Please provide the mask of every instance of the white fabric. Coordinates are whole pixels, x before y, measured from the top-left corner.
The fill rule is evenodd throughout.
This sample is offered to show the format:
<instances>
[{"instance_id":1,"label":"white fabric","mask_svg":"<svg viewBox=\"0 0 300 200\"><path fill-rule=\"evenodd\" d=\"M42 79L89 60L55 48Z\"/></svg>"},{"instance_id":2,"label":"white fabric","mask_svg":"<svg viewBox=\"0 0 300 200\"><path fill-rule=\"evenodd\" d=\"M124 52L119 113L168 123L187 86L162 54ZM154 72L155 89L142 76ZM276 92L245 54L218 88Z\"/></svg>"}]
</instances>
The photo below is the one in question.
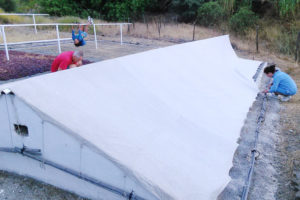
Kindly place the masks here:
<instances>
[{"instance_id":1,"label":"white fabric","mask_svg":"<svg viewBox=\"0 0 300 200\"><path fill-rule=\"evenodd\" d=\"M215 38L182 44L154 50L87 65L83 67L40 76L2 86L0 88L10 88L16 95L95 145L101 150L132 172L154 192L160 198L164 198L159 190L178 200L215 199L229 181L229 171L239 135L248 111L254 100L258 90L252 78L260 62L241 59L237 57L232 48L228 36L222 36Z\"/></svg>"}]
</instances>

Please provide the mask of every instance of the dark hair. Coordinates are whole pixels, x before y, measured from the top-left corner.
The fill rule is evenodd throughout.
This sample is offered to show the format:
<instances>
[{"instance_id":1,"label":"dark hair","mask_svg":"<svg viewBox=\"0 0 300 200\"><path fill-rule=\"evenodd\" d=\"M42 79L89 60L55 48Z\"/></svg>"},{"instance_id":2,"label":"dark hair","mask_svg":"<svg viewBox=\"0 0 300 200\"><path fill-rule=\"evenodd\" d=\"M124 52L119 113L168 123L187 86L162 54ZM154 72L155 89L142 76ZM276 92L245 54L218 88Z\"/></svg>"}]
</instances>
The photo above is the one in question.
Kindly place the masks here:
<instances>
[{"instance_id":1,"label":"dark hair","mask_svg":"<svg viewBox=\"0 0 300 200\"><path fill-rule=\"evenodd\" d=\"M76 44L74 41L74 45L77 47L81 46L82 42L83 41L80 41Z\"/></svg>"},{"instance_id":2,"label":"dark hair","mask_svg":"<svg viewBox=\"0 0 300 200\"><path fill-rule=\"evenodd\" d=\"M264 73L266 74L270 73L274 74L275 72L275 64L271 64L273 65L268 66L264 69Z\"/></svg>"}]
</instances>

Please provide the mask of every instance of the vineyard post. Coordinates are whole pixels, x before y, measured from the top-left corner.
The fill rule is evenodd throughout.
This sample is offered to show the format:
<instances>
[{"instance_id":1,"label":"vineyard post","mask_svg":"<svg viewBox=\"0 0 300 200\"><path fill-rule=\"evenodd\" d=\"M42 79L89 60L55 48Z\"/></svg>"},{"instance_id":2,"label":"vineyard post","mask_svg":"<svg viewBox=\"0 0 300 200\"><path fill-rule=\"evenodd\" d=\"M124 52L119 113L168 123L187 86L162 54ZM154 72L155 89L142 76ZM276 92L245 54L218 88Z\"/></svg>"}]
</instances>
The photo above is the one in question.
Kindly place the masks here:
<instances>
[{"instance_id":1,"label":"vineyard post","mask_svg":"<svg viewBox=\"0 0 300 200\"><path fill-rule=\"evenodd\" d=\"M256 26L256 51L258 54L259 48L259 39L258 34L259 30L259 26Z\"/></svg>"},{"instance_id":2,"label":"vineyard post","mask_svg":"<svg viewBox=\"0 0 300 200\"><path fill-rule=\"evenodd\" d=\"M195 38L195 31L197 20L195 20L193 26L194 24L193 29L193 39L192 39L194 42Z\"/></svg>"}]
</instances>

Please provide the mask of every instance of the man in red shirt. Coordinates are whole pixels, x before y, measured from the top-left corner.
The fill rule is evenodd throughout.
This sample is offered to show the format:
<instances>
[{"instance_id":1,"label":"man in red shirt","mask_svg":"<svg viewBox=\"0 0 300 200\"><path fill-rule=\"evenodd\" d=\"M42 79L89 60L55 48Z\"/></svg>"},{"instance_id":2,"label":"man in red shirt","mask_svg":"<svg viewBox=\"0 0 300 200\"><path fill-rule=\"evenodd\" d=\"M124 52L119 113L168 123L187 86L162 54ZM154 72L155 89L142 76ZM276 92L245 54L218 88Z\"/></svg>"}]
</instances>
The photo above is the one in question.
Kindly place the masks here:
<instances>
[{"instance_id":1,"label":"man in red shirt","mask_svg":"<svg viewBox=\"0 0 300 200\"><path fill-rule=\"evenodd\" d=\"M71 68L78 67L82 65L83 53L82 51L66 51L68 52L64 52L57 56L52 64L51 68L51 72L54 72Z\"/></svg>"}]
</instances>

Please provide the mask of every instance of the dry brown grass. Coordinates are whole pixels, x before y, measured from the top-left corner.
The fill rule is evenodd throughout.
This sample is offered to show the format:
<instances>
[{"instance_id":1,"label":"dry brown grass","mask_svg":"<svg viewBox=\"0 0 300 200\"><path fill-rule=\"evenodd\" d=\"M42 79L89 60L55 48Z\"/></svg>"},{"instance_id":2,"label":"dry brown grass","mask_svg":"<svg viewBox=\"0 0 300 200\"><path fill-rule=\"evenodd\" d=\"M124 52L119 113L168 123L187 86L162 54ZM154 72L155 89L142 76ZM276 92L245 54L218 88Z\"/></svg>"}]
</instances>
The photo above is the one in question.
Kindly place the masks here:
<instances>
[{"instance_id":1,"label":"dry brown grass","mask_svg":"<svg viewBox=\"0 0 300 200\"><path fill-rule=\"evenodd\" d=\"M152 22L147 25L142 23L135 23L134 27L133 25L131 26L129 35L137 37L143 37L151 39L175 39L179 40L180 39L190 41L188 40L192 40L193 36L193 25L189 24L182 23L175 25L177 24L163 24L161 25L160 34L159 33L158 26L156 23ZM219 32L212 29L197 26L195 30L195 40L203 39L216 36L222 35L223 34Z\"/></svg>"},{"instance_id":2,"label":"dry brown grass","mask_svg":"<svg viewBox=\"0 0 300 200\"><path fill-rule=\"evenodd\" d=\"M269 45L277 42L276 39L281 35L280 24L274 24L271 22L266 22L265 28L260 30L259 34L260 38L259 49L259 53L256 53L256 45L255 40L256 34L255 30L250 30L246 36L237 36L233 34L230 34L231 41L238 50L248 52L253 60L255 58L284 65L294 66L298 65L293 62L292 56L284 55L273 49L274 45ZM123 26L123 32L124 36L153 39L168 40L181 42L186 41L191 41L193 37L193 25L181 23L177 24L171 23L167 24L161 23L160 35L158 29L158 24L153 21L147 24L141 23L135 23L134 25L126 26L128 25ZM34 34L34 30L33 27L20 27L6 28L6 34L8 42L14 42L38 40L56 39L56 34L55 27L47 27L39 28L38 34ZM229 33L225 26L221 24L222 31L217 29L198 26L196 26L195 33L195 40L199 40L222 35ZM36 19L38 23L52 23L56 22L63 23L72 23L79 22L83 23L87 20L74 17L65 17L61 18L53 17L52 18L46 17L40 17ZM120 33L120 30L118 26L97 26L97 35L101 37L102 35L108 37L119 37ZM71 37L70 32L72 27L60 27L61 32L60 37ZM95 23L107 23L106 21L100 20L95 20ZM89 34L93 34L93 28L89 27ZM0 37L0 42L2 43L2 37Z\"/></svg>"}]
</instances>

